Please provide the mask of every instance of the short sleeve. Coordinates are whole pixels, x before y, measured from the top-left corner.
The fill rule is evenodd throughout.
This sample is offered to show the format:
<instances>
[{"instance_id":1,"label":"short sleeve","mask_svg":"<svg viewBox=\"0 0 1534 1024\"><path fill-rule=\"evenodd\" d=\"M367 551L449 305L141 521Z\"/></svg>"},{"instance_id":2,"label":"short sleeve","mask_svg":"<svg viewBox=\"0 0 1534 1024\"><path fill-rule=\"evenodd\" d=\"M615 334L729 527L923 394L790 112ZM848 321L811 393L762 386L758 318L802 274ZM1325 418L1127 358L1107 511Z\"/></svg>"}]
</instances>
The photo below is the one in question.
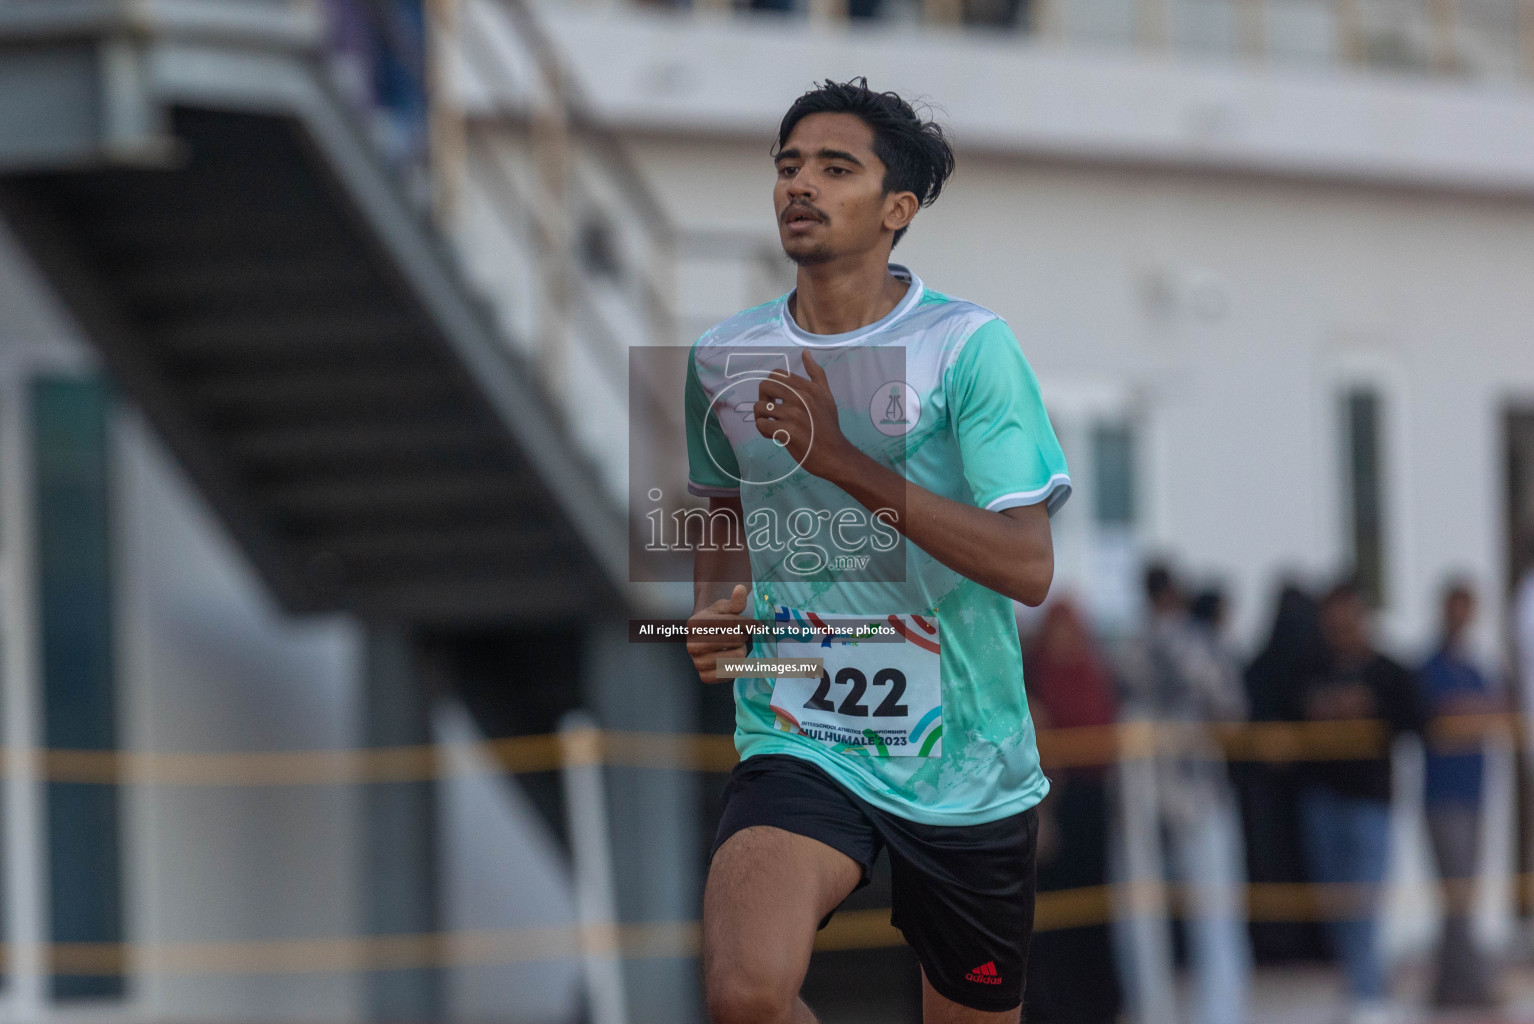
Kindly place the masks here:
<instances>
[{"instance_id":1,"label":"short sleeve","mask_svg":"<svg viewBox=\"0 0 1534 1024\"><path fill-rule=\"evenodd\" d=\"M1052 516L1070 496L1071 485L1066 462L1045 409L1036 378L1007 324L998 318L981 326L967 340L945 377L946 399L962 457L963 470L977 506L994 511L1044 502Z\"/></svg>"},{"instance_id":2,"label":"short sleeve","mask_svg":"<svg viewBox=\"0 0 1534 1024\"><path fill-rule=\"evenodd\" d=\"M698 375L695 350L689 353L685 389L685 429L689 468L688 491L702 497L730 497L739 494L740 474L734 451L727 438Z\"/></svg>"}]
</instances>

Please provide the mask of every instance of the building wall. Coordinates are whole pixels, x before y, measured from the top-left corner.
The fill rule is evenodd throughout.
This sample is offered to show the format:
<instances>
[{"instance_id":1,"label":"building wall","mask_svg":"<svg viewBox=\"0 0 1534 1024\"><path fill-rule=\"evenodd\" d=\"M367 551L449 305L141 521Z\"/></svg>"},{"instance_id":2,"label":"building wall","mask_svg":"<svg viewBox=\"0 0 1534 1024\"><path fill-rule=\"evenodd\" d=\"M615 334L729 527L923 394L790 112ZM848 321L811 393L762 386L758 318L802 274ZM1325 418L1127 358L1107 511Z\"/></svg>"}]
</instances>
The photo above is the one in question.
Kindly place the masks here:
<instances>
[{"instance_id":1,"label":"building wall","mask_svg":"<svg viewBox=\"0 0 1534 1024\"><path fill-rule=\"evenodd\" d=\"M446 755L452 776L439 788L444 930L467 933L530 929L570 926L577 920L571 873L558 841L516 785L496 775L486 755L458 747ZM526 959L515 963L462 963L450 969L446 986L446 1019L468 1022L509 1021L519 1024L563 1024L577 1018L581 1001L580 961L562 954L551 956L530 941L508 943L508 947ZM436 742L452 745L472 741L478 733L467 713L455 703L441 707L433 725Z\"/></svg>"},{"instance_id":2,"label":"building wall","mask_svg":"<svg viewBox=\"0 0 1534 1024\"><path fill-rule=\"evenodd\" d=\"M275 608L257 579L140 421L124 412L117 440L118 621L124 654L119 689L125 748L162 754L344 749L357 745L359 640L356 627L343 619L292 620ZM241 942L342 937L358 933L361 894L358 792L347 786L165 786L131 788L124 794L130 935L136 942ZM228 1018L257 1015L278 1019L348 1018L358 1013L359 979L346 971L318 969L295 974L146 975L140 997L152 1013Z\"/></svg>"},{"instance_id":3,"label":"building wall","mask_svg":"<svg viewBox=\"0 0 1534 1024\"><path fill-rule=\"evenodd\" d=\"M363 631L349 616L290 617L278 609L235 545L131 404L120 400L111 420L110 447L118 732L122 749L145 754L205 754L348 749L359 744ZM232 944L352 938L365 930L361 802L354 786L126 786L121 794L123 884L127 941L138 944ZM11 745L3 806L5 939L45 939L44 816L23 750L36 742L39 673L36 656L27 388L35 374L91 375L101 371L24 259L0 229L0 485L0 650L5 660L6 742ZM460 746L447 756L451 776L438 788L441 926L450 930L497 930L572 922L573 902L561 852L536 811L482 756L460 749L478 733L462 709L448 699L437 709L435 739ZM364 977L318 952L296 970L185 970L131 975L125 998L86 1003L49 1003L37 953L23 945L0 996L0 1021L53 1019L352 1020L365 1014ZM544 1022L569 1020L576 1004L577 963L569 957L539 960L527 964L459 967L445 976L443 1019Z\"/></svg>"}]
</instances>

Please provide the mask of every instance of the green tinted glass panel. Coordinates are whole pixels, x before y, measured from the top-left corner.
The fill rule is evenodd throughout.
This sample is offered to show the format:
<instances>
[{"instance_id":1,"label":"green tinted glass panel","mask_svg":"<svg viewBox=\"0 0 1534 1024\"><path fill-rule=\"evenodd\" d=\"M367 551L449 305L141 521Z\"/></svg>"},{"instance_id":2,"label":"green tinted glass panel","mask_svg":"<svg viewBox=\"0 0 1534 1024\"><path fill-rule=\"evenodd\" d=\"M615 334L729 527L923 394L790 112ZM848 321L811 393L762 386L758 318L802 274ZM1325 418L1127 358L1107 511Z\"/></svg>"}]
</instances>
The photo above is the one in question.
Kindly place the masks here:
<instances>
[{"instance_id":1,"label":"green tinted glass panel","mask_svg":"<svg viewBox=\"0 0 1534 1024\"><path fill-rule=\"evenodd\" d=\"M1376 390L1355 387L1344 394L1342 414L1346 448L1345 457L1349 521L1347 525L1353 550L1355 579L1372 605L1381 607L1386 592L1385 545L1385 516L1383 504L1382 401Z\"/></svg>"},{"instance_id":2,"label":"green tinted glass panel","mask_svg":"<svg viewBox=\"0 0 1534 1024\"><path fill-rule=\"evenodd\" d=\"M1131 525L1135 518L1135 489L1133 440L1130 428L1126 425L1114 425L1103 424L1095 427L1092 432L1093 498L1094 516L1101 524L1126 526Z\"/></svg>"},{"instance_id":3,"label":"green tinted glass panel","mask_svg":"<svg viewBox=\"0 0 1534 1024\"><path fill-rule=\"evenodd\" d=\"M88 377L42 377L32 382L31 399L36 532L36 563L45 745L51 748L111 750L117 747L109 537L108 389L104 380ZM123 939L118 790L114 785L65 782L46 783L50 932L54 943L117 942ZM53 997L62 1000L121 996L125 987L120 974L59 973L50 979Z\"/></svg>"}]
</instances>

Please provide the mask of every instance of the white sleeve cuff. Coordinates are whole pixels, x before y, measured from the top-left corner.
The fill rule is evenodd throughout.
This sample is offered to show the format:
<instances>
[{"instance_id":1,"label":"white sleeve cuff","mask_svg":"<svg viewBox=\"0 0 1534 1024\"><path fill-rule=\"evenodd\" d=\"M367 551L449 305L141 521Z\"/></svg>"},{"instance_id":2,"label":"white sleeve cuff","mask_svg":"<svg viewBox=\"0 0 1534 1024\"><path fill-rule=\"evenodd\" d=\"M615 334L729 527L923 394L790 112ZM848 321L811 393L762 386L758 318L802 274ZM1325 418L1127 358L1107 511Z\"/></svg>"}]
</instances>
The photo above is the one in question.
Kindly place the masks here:
<instances>
[{"instance_id":1,"label":"white sleeve cuff","mask_svg":"<svg viewBox=\"0 0 1534 1024\"><path fill-rule=\"evenodd\" d=\"M718 487L701 485L695 483L689 479L687 487L690 494L700 497L735 497L739 495L739 488Z\"/></svg>"},{"instance_id":2,"label":"white sleeve cuff","mask_svg":"<svg viewBox=\"0 0 1534 1024\"><path fill-rule=\"evenodd\" d=\"M1069 497L1073 489L1068 474L1054 474L1044 486L1028 491L1020 491L1004 494L992 500L985 507L988 511L998 511L1045 502L1048 515L1053 516Z\"/></svg>"}]
</instances>

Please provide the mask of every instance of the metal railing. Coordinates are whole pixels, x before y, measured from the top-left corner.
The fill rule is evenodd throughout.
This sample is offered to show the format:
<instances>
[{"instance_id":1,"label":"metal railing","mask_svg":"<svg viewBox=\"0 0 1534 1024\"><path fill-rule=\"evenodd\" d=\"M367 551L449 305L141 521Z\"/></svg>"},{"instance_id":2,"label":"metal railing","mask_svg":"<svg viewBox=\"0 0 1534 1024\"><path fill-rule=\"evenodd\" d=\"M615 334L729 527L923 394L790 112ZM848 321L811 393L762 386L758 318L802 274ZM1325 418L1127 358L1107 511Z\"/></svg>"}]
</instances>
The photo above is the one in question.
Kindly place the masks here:
<instances>
[{"instance_id":1,"label":"metal railing","mask_svg":"<svg viewBox=\"0 0 1534 1024\"><path fill-rule=\"evenodd\" d=\"M478 264L480 286L512 336L522 339L545 385L573 427L591 428L581 392L590 382L571 378L577 364L601 375L600 388L640 404L629 412L652 425L657 443L634 448L645 480L676 496L684 494L680 388L630 372L630 351L641 346L686 346L712 322L787 288L786 265L772 240L741 232L688 230L675 223L618 135L598 118L527 0L429 0L432 167L435 212L446 235L458 238L467 262ZM682 278L699 259L713 266L730 263L747 283L741 304L702 311L686 308ZM469 104L459 93L459 83L472 77L486 93ZM498 267L482 251L491 235L507 259ZM615 459L610 432L602 456ZM587 438L600 449L603 438Z\"/></svg>"},{"instance_id":2,"label":"metal railing","mask_svg":"<svg viewBox=\"0 0 1534 1024\"><path fill-rule=\"evenodd\" d=\"M675 5L716 16L727 12L742 16L799 16L816 25L914 23L1014 35L1053 44L1116 45L1156 54L1213 54L1268 62L1315 62L1449 75L1534 75L1534 0L693 0ZM563 0L574 5L588 0Z\"/></svg>"}]
</instances>

